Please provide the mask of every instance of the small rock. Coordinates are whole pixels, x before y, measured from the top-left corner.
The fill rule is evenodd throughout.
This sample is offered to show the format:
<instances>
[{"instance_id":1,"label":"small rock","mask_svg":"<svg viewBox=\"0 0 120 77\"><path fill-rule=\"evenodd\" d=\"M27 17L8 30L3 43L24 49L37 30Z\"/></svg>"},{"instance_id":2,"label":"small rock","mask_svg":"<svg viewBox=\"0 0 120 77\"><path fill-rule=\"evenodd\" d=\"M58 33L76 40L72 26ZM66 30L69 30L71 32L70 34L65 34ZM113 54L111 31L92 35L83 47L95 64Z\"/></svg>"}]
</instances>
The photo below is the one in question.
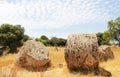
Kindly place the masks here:
<instances>
[{"instance_id":1,"label":"small rock","mask_svg":"<svg viewBox=\"0 0 120 77\"><path fill-rule=\"evenodd\" d=\"M110 47L106 45L103 45L99 47L98 54L98 60L101 61L107 61L109 59L113 59L114 57L114 55Z\"/></svg>"}]
</instances>

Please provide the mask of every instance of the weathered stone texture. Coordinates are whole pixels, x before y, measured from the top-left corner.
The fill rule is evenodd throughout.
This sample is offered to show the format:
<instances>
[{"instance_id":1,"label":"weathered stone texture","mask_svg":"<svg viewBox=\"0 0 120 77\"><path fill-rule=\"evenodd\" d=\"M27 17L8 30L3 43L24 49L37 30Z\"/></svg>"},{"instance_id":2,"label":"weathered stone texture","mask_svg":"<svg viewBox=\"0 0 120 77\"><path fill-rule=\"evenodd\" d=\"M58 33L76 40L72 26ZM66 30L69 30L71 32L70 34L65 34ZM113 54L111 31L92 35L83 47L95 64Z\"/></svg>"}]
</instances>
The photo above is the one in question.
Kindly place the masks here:
<instances>
[{"instance_id":1,"label":"weathered stone texture","mask_svg":"<svg viewBox=\"0 0 120 77\"><path fill-rule=\"evenodd\" d=\"M106 45L103 45L99 47L98 53L98 57L99 61L107 61L109 59L113 59L114 57L114 55L110 47Z\"/></svg>"},{"instance_id":2,"label":"weathered stone texture","mask_svg":"<svg viewBox=\"0 0 120 77\"><path fill-rule=\"evenodd\" d=\"M67 45L65 51L65 59L67 63L68 67L68 68L73 69L80 69L78 68L82 69L86 69L88 70L98 68L98 64L99 64L98 60L96 58L96 53L98 50L98 46L96 34L71 34L73 35L69 35L67 41Z\"/></svg>"},{"instance_id":3,"label":"weathered stone texture","mask_svg":"<svg viewBox=\"0 0 120 77\"><path fill-rule=\"evenodd\" d=\"M27 66L35 67L39 67L43 66L48 63L50 62L49 57L48 59L49 54L48 50L42 43L33 41L34 40L30 40L26 42L25 42L23 46L20 48L15 60L15 64L17 64L21 66L22 66L26 67L24 66L29 67Z\"/></svg>"},{"instance_id":4,"label":"weathered stone texture","mask_svg":"<svg viewBox=\"0 0 120 77\"><path fill-rule=\"evenodd\" d=\"M98 51L102 48L98 49L98 41L96 35L96 34L91 33L87 33L85 34L73 34L68 36L67 43L65 50L65 58L67 66L71 71L78 71L82 73L93 73L95 75L99 75L109 77L111 77L111 73L108 71L104 70L104 69L99 67L99 54L100 56L99 52L101 51ZM102 51L103 53L104 48L101 49L103 49ZM106 48L105 49L106 51ZM107 51L106 52L107 54Z\"/></svg>"}]
</instances>

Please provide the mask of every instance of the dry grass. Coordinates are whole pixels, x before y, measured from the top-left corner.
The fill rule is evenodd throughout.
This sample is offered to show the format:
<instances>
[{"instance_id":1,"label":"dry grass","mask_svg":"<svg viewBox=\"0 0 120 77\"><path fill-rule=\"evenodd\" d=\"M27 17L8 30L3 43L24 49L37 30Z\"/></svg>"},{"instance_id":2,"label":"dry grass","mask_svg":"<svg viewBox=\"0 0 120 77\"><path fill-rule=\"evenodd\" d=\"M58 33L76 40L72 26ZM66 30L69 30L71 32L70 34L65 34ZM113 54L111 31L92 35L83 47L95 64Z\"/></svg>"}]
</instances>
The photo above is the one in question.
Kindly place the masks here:
<instances>
[{"instance_id":1,"label":"dry grass","mask_svg":"<svg viewBox=\"0 0 120 77\"><path fill-rule=\"evenodd\" d=\"M5 69L7 68L1 68L0 71L0 77L17 77L17 72L16 71L9 68Z\"/></svg>"},{"instance_id":2,"label":"dry grass","mask_svg":"<svg viewBox=\"0 0 120 77\"><path fill-rule=\"evenodd\" d=\"M1 56L0 59L0 67L3 67L8 65L13 64L15 56L17 55L15 54L7 54L9 55Z\"/></svg>"},{"instance_id":3,"label":"dry grass","mask_svg":"<svg viewBox=\"0 0 120 77\"><path fill-rule=\"evenodd\" d=\"M115 59L107 61L108 62L104 62L100 63L100 66L106 69L112 73L113 77L120 77L120 47L111 47L112 50L114 54L115 58Z\"/></svg>"},{"instance_id":4,"label":"dry grass","mask_svg":"<svg viewBox=\"0 0 120 77\"><path fill-rule=\"evenodd\" d=\"M64 59L64 48L58 48L58 52L55 48L56 47L48 47L48 48L50 52L49 57L51 61L52 66L50 68L49 67L47 71L43 72L32 72L27 70L23 68L17 67L19 66L14 65L14 61L16 54L12 54L11 56L11 54L0 57L0 77L62 77L60 76L65 77L98 77L96 76L91 75L93 74L86 75L88 76L84 75L75 73L70 73L68 69L67 68L66 63ZM120 48L118 47L111 47L115 56L115 59L111 60L109 60L106 62L99 63L101 64L99 65L112 73L113 77L119 77L120 75Z\"/></svg>"}]
</instances>

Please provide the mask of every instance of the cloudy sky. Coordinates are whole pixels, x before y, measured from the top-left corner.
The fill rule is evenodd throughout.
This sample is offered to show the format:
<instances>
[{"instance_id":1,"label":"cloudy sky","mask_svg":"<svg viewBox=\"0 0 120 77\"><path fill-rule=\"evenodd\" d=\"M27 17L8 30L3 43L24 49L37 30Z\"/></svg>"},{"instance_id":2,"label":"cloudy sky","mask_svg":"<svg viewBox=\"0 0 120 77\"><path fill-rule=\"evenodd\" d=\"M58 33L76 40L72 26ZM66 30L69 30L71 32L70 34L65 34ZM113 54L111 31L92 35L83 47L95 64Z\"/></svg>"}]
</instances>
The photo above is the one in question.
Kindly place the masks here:
<instances>
[{"instance_id":1,"label":"cloudy sky","mask_svg":"<svg viewBox=\"0 0 120 77\"><path fill-rule=\"evenodd\" d=\"M66 36L72 33L89 32L102 32L106 30L107 28L107 22L120 16L120 0L0 0L0 25L4 23L14 24L18 24L22 25L25 29L25 33L33 37L39 37L42 35L46 35L49 37L57 36L58 37L68 37Z\"/></svg>"}]
</instances>

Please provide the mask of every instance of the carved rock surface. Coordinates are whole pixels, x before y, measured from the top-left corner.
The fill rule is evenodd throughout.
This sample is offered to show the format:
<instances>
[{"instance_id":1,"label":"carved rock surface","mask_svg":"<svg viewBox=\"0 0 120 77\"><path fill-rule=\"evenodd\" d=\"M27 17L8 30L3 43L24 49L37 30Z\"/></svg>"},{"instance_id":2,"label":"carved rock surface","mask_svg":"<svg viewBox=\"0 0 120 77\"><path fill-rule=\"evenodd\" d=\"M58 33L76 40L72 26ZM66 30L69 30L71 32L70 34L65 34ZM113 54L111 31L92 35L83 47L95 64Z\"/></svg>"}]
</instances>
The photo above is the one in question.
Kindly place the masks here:
<instances>
[{"instance_id":1,"label":"carved rock surface","mask_svg":"<svg viewBox=\"0 0 120 77\"><path fill-rule=\"evenodd\" d=\"M26 41L22 47L20 48L15 60L15 64L17 64L21 66L28 67L41 67L45 65L50 62L49 57L48 59L49 54L48 50L42 43L31 40L27 40L29 41Z\"/></svg>"},{"instance_id":2,"label":"carved rock surface","mask_svg":"<svg viewBox=\"0 0 120 77\"><path fill-rule=\"evenodd\" d=\"M99 63L96 56L97 56L96 52L98 51L98 44L96 34L90 33L86 34L88 33L84 34L73 34L68 36L67 43L65 50L65 58L67 65L69 69L74 69L78 70L76 69L83 70L81 69L88 70L93 70L98 68Z\"/></svg>"}]
</instances>

